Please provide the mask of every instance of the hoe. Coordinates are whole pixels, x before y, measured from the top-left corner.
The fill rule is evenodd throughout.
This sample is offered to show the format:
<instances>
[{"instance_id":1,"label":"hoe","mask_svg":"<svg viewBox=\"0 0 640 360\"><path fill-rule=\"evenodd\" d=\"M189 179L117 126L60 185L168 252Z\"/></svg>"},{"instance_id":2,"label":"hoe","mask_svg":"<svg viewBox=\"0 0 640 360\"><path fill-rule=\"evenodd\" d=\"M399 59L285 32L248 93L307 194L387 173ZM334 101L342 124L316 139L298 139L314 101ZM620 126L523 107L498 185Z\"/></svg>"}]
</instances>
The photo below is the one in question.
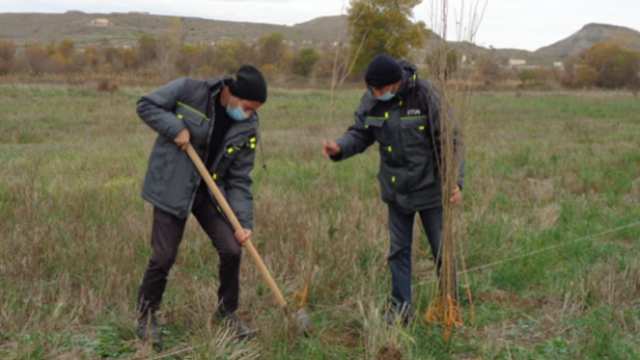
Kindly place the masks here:
<instances>
[{"instance_id":1,"label":"hoe","mask_svg":"<svg viewBox=\"0 0 640 360\"><path fill-rule=\"evenodd\" d=\"M224 212L227 218L231 223L236 232L244 231L233 211L215 183L199 156L191 144L189 144L187 151L190 158L213 194L218 204ZM291 314L290 310L281 292L259 254L250 240L247 240L244 245L255 262L262 276L270 288L280 306L287 315ZM304 332L308 334L312 329L312 325L309 317L305 309L301 307L292 315L297 324L302 328Z\"/></svg>"}]
</instances>

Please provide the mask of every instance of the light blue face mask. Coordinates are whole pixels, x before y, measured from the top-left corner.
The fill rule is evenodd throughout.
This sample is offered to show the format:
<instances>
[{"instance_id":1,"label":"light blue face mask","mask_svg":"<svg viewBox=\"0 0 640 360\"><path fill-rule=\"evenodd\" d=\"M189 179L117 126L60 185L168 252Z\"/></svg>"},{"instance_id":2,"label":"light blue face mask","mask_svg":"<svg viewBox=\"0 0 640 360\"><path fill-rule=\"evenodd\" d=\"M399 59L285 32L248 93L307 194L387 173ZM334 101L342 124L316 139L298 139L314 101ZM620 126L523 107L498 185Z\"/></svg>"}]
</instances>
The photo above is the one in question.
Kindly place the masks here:
<instances>
[{"instance_id":1,"label":"light blue face mask","mask_svg":"<svg viewBox=\"0 0 640 360\"><path fill-rule=\"evenodd\" d=\"M248 117L240 105L240 99L238 99L238 106L234 109L231 108L231 102L230 100L226 110L228 114L233 120L238 121L242 121L247 119Z\"/></svg>"},{"instance_id":2,"label":"light blue face mask","mask_svg":"<svg viewBox=\"0 0 640 360\"><path fill-rule=\"evenodd\" d=\"M378 97L377 100L385 102L390 100L394 98L395 96L396 95L391 92L391 87L388 92Z\"/></svg>"}]
</instances>

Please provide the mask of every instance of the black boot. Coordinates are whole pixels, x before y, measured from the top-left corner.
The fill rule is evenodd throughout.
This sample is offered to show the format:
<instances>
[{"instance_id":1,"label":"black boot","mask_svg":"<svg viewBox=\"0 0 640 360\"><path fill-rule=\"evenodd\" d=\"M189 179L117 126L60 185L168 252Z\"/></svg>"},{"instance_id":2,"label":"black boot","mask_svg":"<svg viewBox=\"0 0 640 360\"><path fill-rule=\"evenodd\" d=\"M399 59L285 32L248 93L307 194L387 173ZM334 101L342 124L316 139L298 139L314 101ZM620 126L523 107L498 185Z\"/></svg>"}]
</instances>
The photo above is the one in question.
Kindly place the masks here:
<instances>
[{"instance_id":1,"label":"black boot","mask_svg":"<svg viewBox=\"0 0 640 360\"><path fill-rule=\"evenodd\" d=\"M149 342L153 345L161 345L162 339L162 334L159 326L157 317L154 311L149 310L141 314L140 318L138 320L138 334L143 341Z\"/></svg>"},{"instance_id":2,"label":"black boot","mask_svg":"<svg viewBox=\"0 0 640 360\"><path fill-rule=\"evenodd\" d=\"M216 323L219 325L231 330L235 332L236 339L243 340L250 338L253 332L247 325L243 323L241 319L236 312L227 313L223 311L218 310L215 315Z\"/></svg>"},{"instance_id":3,"label":"black boot","mask_svg":"<svg viewBox=\"0 0 640 360\"><path fill-rule=\"evenodd\" d=\"M415 319L416 310L410 305L406 303L402 305L392 305L390 309L384 314L382 318L385 323L392 326L395 325L400 324L403 326L405 326Z\"/></svg>"}]
</instances>

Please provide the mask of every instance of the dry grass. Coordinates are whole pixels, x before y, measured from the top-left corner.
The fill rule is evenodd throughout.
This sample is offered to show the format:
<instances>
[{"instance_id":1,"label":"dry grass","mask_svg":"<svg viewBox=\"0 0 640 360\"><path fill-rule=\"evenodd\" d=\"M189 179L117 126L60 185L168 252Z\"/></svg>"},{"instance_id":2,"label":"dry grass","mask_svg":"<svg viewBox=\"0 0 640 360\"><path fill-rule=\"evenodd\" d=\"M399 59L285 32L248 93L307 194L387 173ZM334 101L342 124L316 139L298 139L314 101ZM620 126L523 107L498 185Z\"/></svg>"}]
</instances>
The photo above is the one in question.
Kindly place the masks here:
<instances>
[{"instance_id":1,"label":"dry grass","mask_svg":"<svg viewBox=\"0 0 640 360\"><path fill-rule=\"evenodd\" d=\"M336 166L320 160L321 139L337 137L350 124L360 93L352 90L340 92L333 122L326 119L331 94L321 91L275 91L261 114L264 144L269 171L254 170L256 205L256 244L288 300L303 287L309 271L309 249L314 249L313 276L307 307L315 321L316 334L307 339L291 331L249 258L242 266L242 316L259 329L256 341L249 344L228 343L212 324L217 284L215 251L195 222L190 221L171 277L162 313L167 350L204 345L186 353L196 358L211 358L214 349L227 358L372 358L398 354L408 359L457 358L596 358L601 354L620 359L636 359L640 330L638 229L630 229L470 274L468 286L475 292L514 294L489 297L479 302L474 325L450 343L440 342L438 331L422 324L406 329L383 328L379 323L388 292L386 208L379 199L375 150ZM91 89L50 86L0 86L0 359L145 358L151 351L140 344L134 334L134 300L149 252L151 209L138 196L154 134L134 115L134 101L149 88L124 87L111 97ZM636 221L640 217L637 180L640 176L638 105L630 96L595 93L522 94L490 93L478 97L474 121L466 124L468 176L460 228L469 268ZM434 277L425 235L418 235L413 266L416 285ZM425 311L432 292L429 286L414 286L417 307ZM590 128L592 139L585 143L580 128Z\"/></svg>"}]
</instances>

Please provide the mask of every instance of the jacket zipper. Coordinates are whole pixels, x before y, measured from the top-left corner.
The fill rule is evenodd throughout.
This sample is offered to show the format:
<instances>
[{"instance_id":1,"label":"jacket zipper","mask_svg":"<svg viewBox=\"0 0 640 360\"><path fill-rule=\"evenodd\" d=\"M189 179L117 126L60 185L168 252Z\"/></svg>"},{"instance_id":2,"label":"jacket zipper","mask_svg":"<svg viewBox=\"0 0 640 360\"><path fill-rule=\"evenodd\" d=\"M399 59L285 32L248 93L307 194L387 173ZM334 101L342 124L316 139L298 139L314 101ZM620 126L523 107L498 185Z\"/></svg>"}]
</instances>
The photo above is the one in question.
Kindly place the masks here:
<instances>
[{"instance_id":1,"label":"jacket zipper","mask_svg":"<svg viewBox=\"0 0 640 360\"><path fill-rule=\"evenodd\" d=\"M211 137L215 124L215 111L212 111L210 124L206 143L204 161L205 165L209 155L209 148ZM203 177L199 176L193 191L192 192L187 212L187 215L191 213L192 209L198 189L201 184L202 178ZM221 92L218 90L209 97L212 99Z\"/></svg>"}]
</instances>

